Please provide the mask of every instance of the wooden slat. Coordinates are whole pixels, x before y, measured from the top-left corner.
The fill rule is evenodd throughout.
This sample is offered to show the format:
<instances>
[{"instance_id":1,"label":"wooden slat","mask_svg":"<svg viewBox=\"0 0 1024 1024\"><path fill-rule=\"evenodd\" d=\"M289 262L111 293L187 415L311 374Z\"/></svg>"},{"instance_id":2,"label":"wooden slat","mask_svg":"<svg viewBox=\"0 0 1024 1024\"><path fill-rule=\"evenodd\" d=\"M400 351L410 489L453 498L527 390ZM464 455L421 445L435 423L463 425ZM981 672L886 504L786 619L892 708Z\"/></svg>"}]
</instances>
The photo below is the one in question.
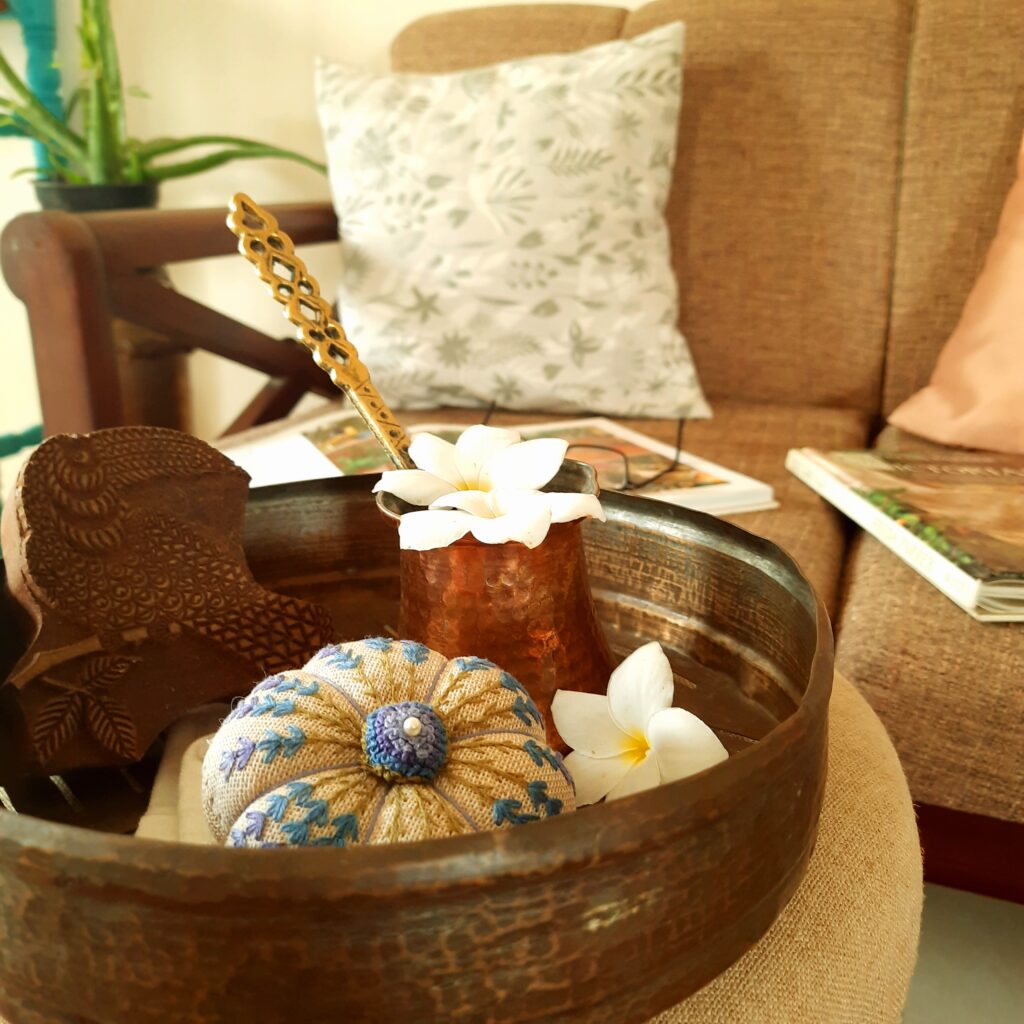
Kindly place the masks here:
<instances>
[{"instance_id":1,"label":"wooden slat","mask_svg":"<svg viewBox=\"0 0 1024 1024\"><path fill-rule=\"evenodd\" d=\"M246 407L224 432L223 437L282 418L290 412L307 391L305 385L290 378L271 378Z\"/></svg>"},{"instance_id":2,"label":"wooden slat","mask_svg":"<svg viewBox=\"0 0 1024 1024\"><path fill-rule=\"evenodd\" d=\"M84 215L83 219L95 237L108 267L117 272L147 268L159 265L234 253L238 243L225 224L227 206L221 208L194 210L142 210L107 212ZM291 236L297 246L338 240L337 218L330 203L283 204L269 209L279 219L280 227Z\"/></svg>"},{"instance_id":3,"label":"wooden slat","mask_svg":"<svg viewBox=\"0 0 1024 1024\"><path fill-rule=\"evenodd\" d=\"M307 350L297 343L272 338L143 275L118 276L109 281L110 301L116 315L158 331L173 339L182 341L272 376L286 377L319 394L335 397L339 393L326 374L317 368Z\"/></svg>"}]
</instances>

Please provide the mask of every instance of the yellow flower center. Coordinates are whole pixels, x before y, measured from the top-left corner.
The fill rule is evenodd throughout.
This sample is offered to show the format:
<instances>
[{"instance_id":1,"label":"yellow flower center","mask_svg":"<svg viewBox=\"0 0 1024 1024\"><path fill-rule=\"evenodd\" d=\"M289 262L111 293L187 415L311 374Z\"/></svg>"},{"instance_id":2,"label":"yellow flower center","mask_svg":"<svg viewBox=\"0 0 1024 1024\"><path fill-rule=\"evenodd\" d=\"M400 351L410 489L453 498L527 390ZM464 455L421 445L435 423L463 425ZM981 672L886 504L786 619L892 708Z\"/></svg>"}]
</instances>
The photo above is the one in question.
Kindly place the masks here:
<instances>
[{"instance_id":1,"label":"yellow flower center","mask_svg":"<svg viewBox=\"0 0 1024 1024\"><path fill-rule=\"evenodd\" d=\"M626 751L627 754L633 757L637 764L645 759L650 750L650 745L645 735L641 734L630 734L630 744Z\"/></svg>"}]
</instances>

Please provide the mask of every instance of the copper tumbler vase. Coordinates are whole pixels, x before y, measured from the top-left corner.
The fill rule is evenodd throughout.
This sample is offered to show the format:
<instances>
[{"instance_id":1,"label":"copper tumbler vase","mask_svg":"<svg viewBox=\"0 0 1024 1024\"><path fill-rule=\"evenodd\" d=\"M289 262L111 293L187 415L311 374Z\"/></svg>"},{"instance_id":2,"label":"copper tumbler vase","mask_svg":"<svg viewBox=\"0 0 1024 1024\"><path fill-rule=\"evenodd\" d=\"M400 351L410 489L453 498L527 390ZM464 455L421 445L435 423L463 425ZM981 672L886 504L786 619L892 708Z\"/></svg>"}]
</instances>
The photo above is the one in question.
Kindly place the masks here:
<instances>
[{"instance_id":1,"label":"copper tumbler vase","mask_svg":"<svg viewBox=\"0 0 1024 1024\"><path fill-rule=\"evenodd\" d=\"M423 643L449 657L472 656L486 658L512 674L526 688L544 717L549 744L563 751L567 750L554 727L549 710L556 689L569 689L603 694L615 662L595 613L582 537L582 520L552 525L545 540L532 550L521 543L484 544L469 536L448 546L425 551L403 549L400 554L400 588L399 636ZM596 476L590 466L567 461L548 488L597 494ZM402 504L389 495L378 495L379 508L397 525Z\"/></svg>"}]
</instances>

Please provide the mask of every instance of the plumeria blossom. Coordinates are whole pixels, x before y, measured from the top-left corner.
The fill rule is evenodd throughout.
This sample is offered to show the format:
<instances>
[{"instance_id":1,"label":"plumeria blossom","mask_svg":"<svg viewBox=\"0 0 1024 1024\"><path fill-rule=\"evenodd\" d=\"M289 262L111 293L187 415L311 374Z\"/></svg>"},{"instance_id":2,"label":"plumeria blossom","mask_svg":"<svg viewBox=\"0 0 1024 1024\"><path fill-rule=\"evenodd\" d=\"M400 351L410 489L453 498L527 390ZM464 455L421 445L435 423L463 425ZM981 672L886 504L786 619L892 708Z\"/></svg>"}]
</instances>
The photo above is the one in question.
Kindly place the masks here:
<instances>
[{"instance_id":1,"label":"plumeria blossom","mask_svg":"<svg viewBox=\"0 0 1024 1024\"><path fill-rule=\"evenodd\" d=\"M416 436L408 451L417 469L385 471L374 488L426 509L401 515L399 530L401 548L425 550L446 546L469 534L484 543L499 544L514 540L534 548L546 538L550 525L585 517L606 518L596 495L540 491L559 471L569 443L558 438L540 438L523 441L517 431L475 424L462 433L455 445L427 432Z\"/></svg>"},{"instance_id":2,"label":"plumeria blossom","mask_svg":"<svg viewBox=\"0 0 1024 1024\"><path fill-rule=\"evenodd\" d=\"M692 775L728 758L728 753L713 731L700 719L683 708L671 707L674 687L671 666L659 643L652 642L636 650L613 671L605 695L562 690L556 692L551 709L556 730L572 749L565 762L575 782L577 806L595 803L605 796L609 801Z\"/></svg>"}]
</instances>

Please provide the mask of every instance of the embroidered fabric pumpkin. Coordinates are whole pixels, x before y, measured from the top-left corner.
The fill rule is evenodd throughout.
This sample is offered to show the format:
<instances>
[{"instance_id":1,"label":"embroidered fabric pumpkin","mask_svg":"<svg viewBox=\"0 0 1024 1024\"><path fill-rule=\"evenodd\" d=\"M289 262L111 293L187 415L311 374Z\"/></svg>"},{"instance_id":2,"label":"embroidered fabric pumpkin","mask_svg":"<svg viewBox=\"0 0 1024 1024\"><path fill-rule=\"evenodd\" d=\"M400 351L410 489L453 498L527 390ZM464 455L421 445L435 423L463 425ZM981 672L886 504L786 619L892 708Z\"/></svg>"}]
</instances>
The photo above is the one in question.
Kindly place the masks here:
<instances>
[{"instance_id":1,"label":"embroidered fabric pumpkin","mask_svg":"<svg viewBox=\"0 0 1024 1024\"><path fill-rule=\"evenodd\" d=\"M560 756L547 745L543 719L528 693L513 677L488 661L473 657L450 659L415 642L373 638L325 647L301 669L283 672L260 683L229 715L212 740L203 765L203 804L214 836L230 845L251 847L328 845L413 841L518 825L575 809L573 784Z\"/></svg>"}]
</instances>

